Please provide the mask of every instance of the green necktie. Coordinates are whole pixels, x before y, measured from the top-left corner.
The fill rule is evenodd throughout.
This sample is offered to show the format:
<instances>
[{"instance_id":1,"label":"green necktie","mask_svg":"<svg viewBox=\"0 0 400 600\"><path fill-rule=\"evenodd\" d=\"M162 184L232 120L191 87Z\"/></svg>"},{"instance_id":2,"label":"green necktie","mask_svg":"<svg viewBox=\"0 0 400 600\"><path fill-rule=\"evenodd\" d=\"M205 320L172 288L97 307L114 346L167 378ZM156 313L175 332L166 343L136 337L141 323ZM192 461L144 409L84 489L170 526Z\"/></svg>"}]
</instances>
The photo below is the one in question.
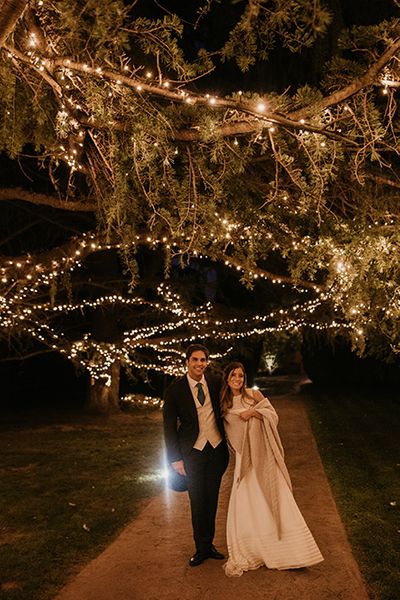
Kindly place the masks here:
<instances>
[{"instance_id":1,"label":"green necktie","mask_svg":"<svg viewBox=\"0 0 400 600\"><path fill-rule=\"evenodd\" d=\"M201 405L204 405L205 400L205 396L203 388L203 386L201 383L197 383L196 386L198 390L197 398Z\"/></svg>"}]
</instances>

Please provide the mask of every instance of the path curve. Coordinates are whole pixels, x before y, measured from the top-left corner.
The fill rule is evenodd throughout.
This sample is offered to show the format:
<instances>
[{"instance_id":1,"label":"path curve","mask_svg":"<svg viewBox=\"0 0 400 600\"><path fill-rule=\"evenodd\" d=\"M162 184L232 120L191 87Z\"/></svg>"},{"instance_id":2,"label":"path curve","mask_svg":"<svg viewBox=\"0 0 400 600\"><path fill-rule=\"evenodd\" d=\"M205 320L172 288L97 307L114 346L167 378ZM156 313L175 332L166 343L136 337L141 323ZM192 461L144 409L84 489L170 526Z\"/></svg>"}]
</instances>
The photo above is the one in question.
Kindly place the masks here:
<instances>
[{"instance_id":1,"label":"path curve","mask_svg":"<svg viewBox=\"0 0 400 600\"><path fill-rule=\"evenodd\" d=\"M369 600L339 516L325 475L303 402L299 396L289 395L270 398L280 417L279 428L285 450L286 460L291 477L296 500L325 558L324 562L307 569L284 571L269 570L264 568L249 572L238 578L226 578L221 566L222 561L210 560L195 568L188 567L188 560L193 551L187 494L165 491L150 501L140 514L103 553L85 567L59 594L55 600L237 600ZM224 477L220 497L215 546L226 553L225 519L233 468L232 463Z\"/></svg>"}]
</instances>

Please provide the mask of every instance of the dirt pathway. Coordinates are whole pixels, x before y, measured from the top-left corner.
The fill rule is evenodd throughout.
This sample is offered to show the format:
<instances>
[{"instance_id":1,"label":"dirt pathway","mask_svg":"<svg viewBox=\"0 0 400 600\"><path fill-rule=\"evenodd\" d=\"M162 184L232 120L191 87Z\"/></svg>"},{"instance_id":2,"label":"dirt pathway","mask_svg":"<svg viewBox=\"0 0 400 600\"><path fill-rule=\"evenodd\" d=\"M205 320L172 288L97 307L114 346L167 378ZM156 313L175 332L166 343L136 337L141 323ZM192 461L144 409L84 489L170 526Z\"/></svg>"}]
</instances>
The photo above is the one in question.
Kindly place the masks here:
<instances>
[{"instance_id":1,"label":"dirt pathway","mask_svg":"<svg viewBox=\"0 0 400 600\"><path fill-rule=\"evenodd\" d=\"M325 558L324 562L309 569L286 571L276 571L263 568L245 574L239 578L227 578L222 570L221 561L209 560L195 568L188 567L188 560L193 551L187 494L166 491L151 501L142 512L100 556L90 563L61 591L56 600L303 600L369 600L349 545L325 476L303 403L297 395L287 395L271 399L280 417L280 431L285 449L287 462L297 502ZM224 527L232 472L232 465L224 477L221 493L215 545L226 552Z\"/></svg>"}]
</instances>

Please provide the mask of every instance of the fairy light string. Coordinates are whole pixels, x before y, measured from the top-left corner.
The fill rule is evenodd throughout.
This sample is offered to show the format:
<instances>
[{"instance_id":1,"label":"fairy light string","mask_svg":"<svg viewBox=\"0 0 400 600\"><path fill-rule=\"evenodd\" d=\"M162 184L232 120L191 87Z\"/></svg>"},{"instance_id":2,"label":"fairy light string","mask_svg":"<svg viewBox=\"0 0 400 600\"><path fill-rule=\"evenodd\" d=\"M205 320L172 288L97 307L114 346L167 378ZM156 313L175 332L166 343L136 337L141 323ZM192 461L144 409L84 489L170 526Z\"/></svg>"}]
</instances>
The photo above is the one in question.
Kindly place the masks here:
<instances>
[{"instance_id":1,"label":"fairy light string","mask_svg":"<svg viewBox=\"0 0 400 600\"><path fill-rule=\"evenodd\" d=\"M166 288L159 290L160 303L151 303L142 298L111 294L88 301L39 301L63 276L79 270L92 252L127 249L122 242L107 244L94 234L88 234L69 243L65 248L42 257L4 258L0 260L0 324L4 329L20 330L46 345L59 350L88 369L94 379L104 378L115 358L126 364L134 364L139 368L157 368L166 372L170 364L177 368L176 347L199 337L228 341L248 336L261 336L270 331L289 331L307 326L324 329L352 329L356 336L363 336L369 325L371 307L351 294L364 248L360 247L351 256L337 243L327 239L319 269L330 271L321 285L314 273L308 278L273 274L242 258L253 242L261 243L263 234L269 248L306 256L315 251L316 243L307 236L297 235L281 221L281 236L286 235L284 248L277 233L266 230L265 221L243 229L231 215L216 214L213 225L202 236L202 243L193 243L193 234L157 236L150 232L134 237L133 245L168 249L172 256L187 255L190 260L219 260L252 285L261 278L280 288L289 287L304 299L301 304L242 320L228 319L221 321L212 317L211 307L203 307L200 313L186 310L181 300ZM45 1L33 3L46 38L27 26L24 40L17 48L7 44L8 59L11 63L29 68L51 88L58 104L57 123L58 143L53 158L62 160L74 174L88 170L84 147L86 135L101 149L98 133L107 130L124 131L125 124L118 118L118 102L125 92L135 96L140 103L154 101L153 113L164 103L178 104L190 111L200 108L208 114L215 134L228 138L233 149L240 147L243 138L250 144L262 148L266 140L278 157L277 139L280 129L291 133L305 153L317 152L324 157L332 151L335 142L340 141L347 147L354 147L361 131L355 114L353 92L339 91L340 101L334 105L331 97L324 98L307 108L283 114L272 96L235 92L225 99L220 93L198 93L190 89L190 82L172 81L165 76L161 68L150 70L143 65L131 67L124 55L119 57L120 68L112 68L97 60L80 61L53 51L57 46L46 26L50 9ZM147 308L158 312L166 323L140 327L124 332L123 344L99 344L88 335L73 343L51 323L55 315L95 309L108 305ZM372 73L371 85L377 84L388 101L400 86L398 70L398 45L386 51L376 72ZM110 121L97 119L84 94L87 82L95 82L102 97L109 99ZM300 214L300 208L293 208L301 195L281 184L270 197L284 206L292 200L291 214ZM173 130L170 135L174 141L184 144L204 138L203 124L184 130ZM394 290L391 305L382 307L387 319L395 320L399 313L399 302ZM149 132L149 143L160 149L160 160L168 161L170 149L164 150L160 140L153 138ZM333 315L327 323L316 315L329 305ZM159 361L138 357L142 351L160 353ZM397 220L391 215L381 226L387 227L397 226ZM110 110L115 100L116 110Z\"/></svg>"},{"instance_id":2,"label":"fairy light string","mask_svg":"<svg viewBox=\"0 0 400 600\"><path fill-rule=\"evenodd\" d=\"M68 120L77 137L77 145L81 147L84 130L80 126L77 114L81 114L84 122L94 116L84 112L88 110L78 95L83 96L84 81L89 78L97 80L107 87L110 98L119 94L121 88L125 87L139 95L145 94L154 97L191 106L203 105L211 110L222 109L222 114L231 111L238 125L237 131L233 129L230 135L235 135L262 127L273 133L276 126L288 127L301 132L314 132L326 137L341 139L342 135L340 128L336 127L336 118L326 119L327 111L333 114L334 108L329 106L329 99L325 101L325 106L320 114L324 125L316 126L317 121L306 121L303 117L297 118L299 112L284 116L280 111L276 111L269 98L257 97L249 101L240 89L232 94L232 98L225 98L217 93L201 93L183 88L184 82L173 82L163 75L159 65L156 69L150 70L143 65L139 67L129 65L129 61L123 56L119 57L120 69L112 69L91 59L86 62L76 60L72 57L60 56L52 51L54 44L44 42L46 38L27 26L25 42L20 45L25 48L25 52L9 44L6 49L11 60L26 62L34 67L40 77L45 78L60 99L59 120ZM395 70L397 45L393 48L389 48L380 60L381 69L370 69L373 81L381 85L385 94L399 86L399 80ZM79 148L68 152L65 145L60 145L60 156L72 170L81 170L85 167L79 160ZM37 2L35 7L44 32L49 20L48 16L50 11L44 2ZM348 144L356 143L347 137ZM46 31L49 41L52 36ZM369 80L365 74L363 80Z\"/></svg>"},{"instance_id":3,"label":"fairy light string","mask_svg":"<svg viewBox=\"0 0 400 600\"><path fill-rule=\"evenodd\" d=\"M65 253L62 261L51 258L36 265L31 257L23 263L20 259L4 261L1 270L8 283L12 280L17 283L22 276L22 286L14 286L12 294L9 287L0 299L0 325L7 329L18 329L47 346L59 351L90 372L93 379L109 379L109 369L116 358L126 365L133 365L138 369L152 369L170 373L179 365L170 352L181 345L202 338L224 343L252 336L261 336L272 332L300 330L305 327L321 330L353 330L355 336L362 337L368 324L365 320L365 305L352 303L349 297L346 303L351 307L345 321L340 305L334 302L339 289L341 296L351 289L351 282L354 275L352 265L340 249L331 249L333 264L338 276L334 286L329 292L318 286L314 286L315 298L295 303L290 308L273 310L264 315L255 315L250 318L215 319L212 315L212 305L208 304L195 311L185 309L182 299L167 286L160 285L157 291L161 300L150 302L140 297L126 297L120 294L112 294L78 302L34 302L35 294L65 272L71 272L82 267L84 258L94 252L118 248L118 244L104 244L93 234L87 234L69 246L69 254ZM52 315L63 314L97 308L105 305L146 307L166 318L166 322L132 329L124 332L122 344L99 344L88 335L75 342L71 342L51 325ZM316 317L323 307L330 304L337 313L337 317L327 322ZM146 242L151 247L168 243L168 240L137 236L136 243ZM385 313L388 318L395 318L400 313L400 303L398 298ZM160 354L158 358L138 358L141 353L151 351L158 355L161 349L168 351L166 355ZM287 285L277 277L269 280L276 285ZM237 265L227 260L225 265L237 271ZM197 252L196 260L207 259L206 255ZM302 295L310 290L300 288L296 290ZM311 245L307 238L305 246ZM188 336L187 331L194 332Z\"/></svg>"},{"instance_id":4,"label":"fairy light string","mask_svg":"<svg viewBox=\"0 0 400 600\"><path fill-rule=\"evenodd\" d=\"M212 306L210 302L194 311L185 309L182 299L166 285L160 285L157 290L160 300L151 303L139 297L128 298L115 294L99 297L92 301L87 300L77 303L66 302L54 305L50 302L26 304L27 287L11 298L1 297L0 310L1 326L7 328L18 328L43 344L61 352L90 373L93 380L103 379L110 382L109 373L111 366L116 359L127 365L134 365L135 369L158 370L171 375L179 366L179 360L176 360L176 348L199 338L212 339L217 343L254 336L261 336L268 332L288 331L300 328L305 325L321 329L347 327L342 323L334 321L330 323L312 323L307 317L311 317L327 297L307 301L304 305L298 303L287 309L281 309L249 318L217 319L211 316ZM150 326L144 326L123 332L123 343L97 343L89 334L85 334L80 341L70 342L62 332L58 332L49 324L38 320L36 315L67 314L76 310L111 305L139 306L153 309L159 315L165 315L168 321ZM38 278L38 286L51 279L41 273ZM68 266L73 269L82 266L81 258ZM158 358L138 357L151 350ZM96 243L96 250L101 249L101 244ZM92 241L89 247L94 251ZM267 324L274 321L275 325ZM192 335L186 334L191 330Z\"/></svg>"}]
</instances>

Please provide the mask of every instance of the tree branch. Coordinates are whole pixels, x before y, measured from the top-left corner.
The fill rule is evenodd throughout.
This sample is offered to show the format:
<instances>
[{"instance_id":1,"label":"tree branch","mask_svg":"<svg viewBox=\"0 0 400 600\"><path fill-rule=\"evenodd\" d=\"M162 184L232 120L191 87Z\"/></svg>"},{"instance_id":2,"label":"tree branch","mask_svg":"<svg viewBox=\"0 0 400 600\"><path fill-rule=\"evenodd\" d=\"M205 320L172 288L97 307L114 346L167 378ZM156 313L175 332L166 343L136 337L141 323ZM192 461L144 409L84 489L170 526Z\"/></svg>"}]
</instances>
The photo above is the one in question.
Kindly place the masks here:
<instances>
[{"instance_id":1,"label":"tree branch","mask_svg":"<svg viewBox=\"0 0 400 600\"><path fill-rule=\"evenodd\" d=\"M46 348L48 349L38 350L39 351L29 353L22 356L9 357L5 358L0 358L0 363L11 362L23 361L39 355L51 353L60 354L60 351L53 348Z\"/></svg>"},{"instance_id":2,"label":"tree branch","mask_svg":"<svg viewBox=\"0 0 400 600\"><path fill-rule=\"evenodd\" d=\"M380 176L375 176L371 174L370 173L369 178L376 182L377 184L386 185L393 188L400 189L400 181L395 181L386 177Z\"/></svg>"},{"instance_id":3,"label":"tree branch","mask_svg":"<svg viewBox=\"0 0 400 600\"><path fill-rule=\"evenodd\" d=\"M295 120L309 116L314 112L322 111L330 106L339 104L375 82L379 73L383 68L396 54L400 49L400 36L381 56L375 63L373 63L363 76L349 85L337 91L330 95L325 97L311 105L289 114L288 117Z\"/></svg>"},{"instance_id":4,"label":"tree branch","mask_svg":"<svg viewBox=\"0 0 400 600\"><path fill-rule=\"evenodd\" d=\"M275 283L284 283L293 286L297 286L313 290L319 292L323 290L324 286L313 283L305 280L295 279L289 276L281 275L273 273L261 268L257 267L251 267L250 271L254 275L261 278L269 280ZM243 265L241 265L239 261L234 258L228 256L222 255L222 259L226 264L238 267L243 271ZM205 255L204 251L201 252Z\"/></svg>"},{"instance_id":5,"label":"tree branch","mask_svg":"<svg viewBox=\"0 0 400 600\"><path fill-rule=\"evenodd\" d=\"M244 117L236 121L220 125L215 128L216 135L223 136L230 136L256 132L272 124L283 126L295 130L305 129L311 132L355 146L356 142L336 132L330 131L324 127L317 127L307 123L300 123L300 119L344 101L363 89L373 84L381 70L393 57L400 48L400 38L398 38L366 72L363 76L344 88L304 108L285 115L272 111L257 112L254 102L211 97L207 95L200 95L182 90L172 90L165 87L147 83L139 78L125 75L119 72L97 66L91 66L65 58L42 55L47 64L48 69L51 73L56 65L76 72L102 80L108 80L135 90L139 94L145 93L175 102L202 105L210 105L214 108L229 108L238 112ZM174 138L179 141L196 141L201 139L201 132L193 128L188 130L175 131ZM43 77L53 88L57 96L61 97L61 87L44 71L38 71L39 75ZM30 59L12 47L8 47L9 52L25 62L31 63ZM118 123L112 125L118 130ZM91 122L92 128L96 124Z\"/></svg>"},{"instance_id":6,"label":"tree branch","mask_svg":"<svg viewBox=\"0 0 400 600\"><path fill-rule=\"evenodd\" d=\"M211 106L215 108L230 108L243 114L243 120L239 120L233 123L226 123L215 128L216 135L225 136L230 136L247 133L253 133L271 124L275 124L298 130L303 129L323 135L330 138L344 141L352 145L358 145L354 141L339 134L325 129L301 123L295 118L287 117L277 112L265 110L262 114L255 109L255 102L244 102L240 101L194 94L181 90L175 91L159 86L146 83L139 79L126 76L113 71L76 62L66 58L55 58L47 58L50 64L59 66L101 79L106 79L131 88L138 92L161 97L175 102ZM196 141L201 139L201 133L195 129L174 131L174 139L181 141ZM95 123L91 123L92 128Z\"/></svg>"},{"instance_id":7,"label":"tree branch","mask_svg":"<svg viewBox=\"0 0 400 600\"><path fill-rule=\"evenodd\" d=\"M0 48L3 47L7 39L14 29L17 22L23 13L28 4L28 0L4 0L0 5Z\"/></svg>"},{"instance_id":8,"label":"tree branch","mask_svg":"<svg viewBox=\"0 0 400 600\"><path fill-rule=\"evenodd\" d=\"M5 200L9 201L11 200L15 201L16 200L27 202L38 205L45 205L57 209L78 212L93 212L97 210L97 203L91 202L69 201L39 193L27 191L20 188L5 188L0 190L0 201Z\"/></svg>"},{"instance_id":9,"label":"tree branch","mask_svg":"<svg viewBox=\"0 0 400 600\"><path fill-rule=\"evenodd\" d=\"M285 126L294 129L305 129L334 139L343 140L353 145L357 145L354 141L344 137L335 132L331 132L324 128L315 127L305 123L299 123L299 120L312 114L344 101L363 89L374 83L379 73L400 49L400 36L365 73L362 77L345 87L309 106L285 115L272 111L261 114L256 111L253 103L213 97L211 105L215 108L229 108L240 111L244 115L249 116L254 120L245 122L241 121L222 125L216 128L216 133L224 136L255 132L259 130L265 123L272 123ZM173 91L164 87L148 84L137 78L132 78L110 70L104 70L99 67L92 67L64 58L48 58L49 61L57 65L102 79L108 79L135 89L139 93L144 92L178 102L183 103L210 105L210 97L191 93L181 90ZM176 139L182 141L195 141L200 139L200 132L193 130L175 132Z\"/></svg>"}]
</instances>

